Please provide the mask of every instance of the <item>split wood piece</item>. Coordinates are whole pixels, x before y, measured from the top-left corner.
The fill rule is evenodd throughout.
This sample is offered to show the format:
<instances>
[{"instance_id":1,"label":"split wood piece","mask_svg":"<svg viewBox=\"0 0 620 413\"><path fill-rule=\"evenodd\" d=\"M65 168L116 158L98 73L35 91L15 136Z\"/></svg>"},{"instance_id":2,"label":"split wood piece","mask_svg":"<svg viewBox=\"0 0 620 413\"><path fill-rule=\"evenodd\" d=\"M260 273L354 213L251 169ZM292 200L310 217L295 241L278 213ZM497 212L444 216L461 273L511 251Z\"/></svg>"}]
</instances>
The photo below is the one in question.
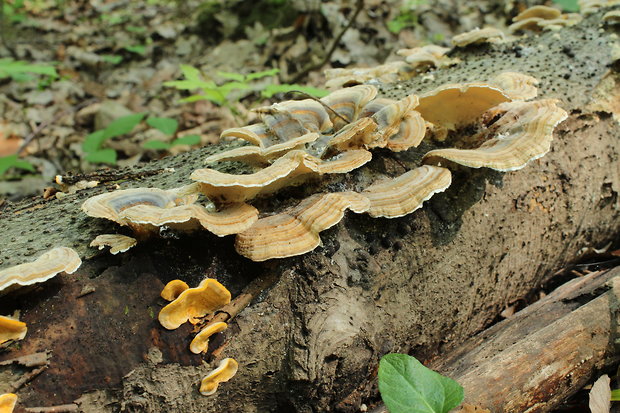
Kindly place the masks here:
<instances>
[{"instance_id":1,"label":"split wood piece","mask_svg":"<svg viewBox=\"0 0 620 413\"><path fill-rule=\"evenodd\" d=\"M11 340L19 340L23 339L26 335L27 331L27 324L11 317L5 316L0 315L0 344L4 343Z\"/></svg>"},{"instance_id":2,"label":"split wood piece","mask_svg":"<svg viewBox=\"0 0 620 413\"><path fill-rule=\"evenodd\" d=\"M263 261L274 258L282 258L300 255L313 250L320 244L320 232L337 224L343 218L345 211L349 209L357 213L362 213L368 210L370 204L367 198L354 192L343 192L341 193L319 194L309 197L293 208L281 213L260 219L246 231L237 235L235 243L235 247L238 253L254 261Z\"/></svg>"},{"instance_id":3,"label":"split wood piece","mask_svg":"<svg viewBox=\"0 0 620 413\"><path fill-rule=\"evenodd\" d=\"M171 190L165 190L157 188L138 188L118 190L98 195L87 199L82 205L82 211L91 217L100 218L104 218L116 222L121 225L131 225L130 221L121 217L121 213L126 209L138 205L150 205L162 208L171 208L176 206L193 204L198 199L197 186L193 185L189 185Z\"/></svg>"},{"instance_id":4,"label":"split wood piece","mask_svg":"<svg viewBox=\"0 0 620 413\"><path fill-rule=\"evenodd\" d=\"M196 170L189 177L200 184L201 190L211 201L221 204L238 203L275 192L283 187L297 185L312 177L335 173L346 173L358 168L371 160L372 154L366 150L358 149L344 152L330 159L322 160L303 151L292 151L277 160L271 165L253 174L243 175L235 175L223 173L209 168Z\"/></svg>"},{"instance_id":5,"label":"split wood piece","mask_svg":"<svg viewBox=\"0 0 620 413\"><path fill-rule=\"evenodd\" d=\"M170 208L162 208L151 205L137 205L126 209L120 214L121 218L130 222L134 225L143 226L151 231L156 231L161 227L165 225L171 228L183 231L191 231L199 228L203 228L220 237L241 232L250 227L258 218L258 210L252 206L244 203L229 205L219 211L211 211L201 205L196 204L182 205Z\"/></svg>"},{"instance_id":6,"label":"split wood piece","mask_svg":"<svg viewBox=\"0 0 620 413\"><path fill-rule=\"evenodd\" d=\"M71 274L79 268L82 262L79 256L73 249L65 247L58 247L44 253L33 262L22 264L0 271L0 295L19 286L25 286L46 281L63 272Z\"/></svg>"},{"instance_id":7,"label":"split wood piece","mask_svg":"<svg viewBox=\"0 0 620 413\"><path fill-rule=\"evenodd\" d=\"M419 105L415 108L425 120L442 127L452 130L475 121L485 112L501 103L512 100L505 92L498 87L487 83L465 83L463 84L446 84L426 93L419 95Z\"/></svg>"},{"instance_id":8,"label":"split wood piece","mask_svg":"<svg viewBox=\"0 0 620 413\"><path fill-rule=\"evenodd\" d=\"M504 103L493 109L492 113L505 111L502 117L493 124L484 134L493 134L495 137L485 142L478 149L441 149L428 152L422 160L426 163L442 164L443 159L473 168L486 167L500 171L513 171L525 167L527 163L545 155L550 149L554 128L567 117L567 113L557 106L557 99L546 99L537 101L525 102L520 101Z\"/></svg>"},{"instance_id":9,"label":"split wood piece","mask_svg":"<svg viewBox=\"0 0 620 413\"><path fill-rule=\"evenodd\" d=\"M0 413L12 413L14 409L17 402L17 395L13 393L8 393L0 395Z\"/></svg>"},{"instance_id":10,"label":"split wood piece","mask_svg":"<svg viewBox=\"0 0 620 413\"><path fill-rule=\"evenodd\" d=\"M538 80L531 76L516 72L503 72L492 79L489 83L498 87L503 90L505 94L509 96L513 100L526 100L535 98L538 94L538 90L536 86L538 84Z\"/></svg>"},{"instance_id":11,"label":"split wood piece","mask_svg":"<svg viewBox=\"0 0 620 413\"><path fill-rule=\"evenodd\" d=\"M46 407L38 407L24 408L25 412L30 413L64 413L75 412L79 411L79 405L72 403L68 404Z\"/></svg>"},{"instance_id":12,"label":"split wood piece","mask_svg":"<svg viewBox=\"0 0 620 413\"><path fill-rule=\"evenodd\" d=\"M613 345L620 311L615 303L620 299L620 267L611 270L592 273L567 283L540 300L470 339L451 352L443 355L428 366L460 383L465 388L465 401L487 408L494 412L552 411L591 380L594 372L617 361L618 357ZM385 406L379 406L370 413L387 413Z\"/></svg>"},{"instance_id":13,"label":"split wood piece","mask_svg":"<svg viewBox=\"0 0 620 413\"><path fill-rule=\"evenodd\" d=\"M334 130L337 131L347 124L357 119L362 108L373 99L377 96L377 88L371 85L359 85L348 88L338 90L320 99L326 105L336 112L340 117L336 117L329 111L330 118L334 126ZM346 120L341 119L340 116Z\"/></svg>"},{"instance_id":14,"label":"split wood piece","mask_svg":"<svg viewBox=\"0 0 620 413\"><path fill-rule=\"evenodd\" d=\"M231 298L230 292L220 283L216 280L211 278L205 278L197 288L190 288L184 291L173 301L162 309L158 315L158 319L163 327L170 330L178 328L179 326L188 321L194 324L207 314L212 313L230 302Z\"/></svg>"},{"instance_id":15,"label":"split wood piece","mask_svg":"<svg viewBox=\"0 0 620 413\"><path fill-rule=\"evenodd\" d=\"M472 30L452 37L452 44L456 47L464 47L472 44L491 43L497 43L503 41L505 37L503 32L496 28L483 28L485 29L476 28Z\"/></svg>"},{"instance_id":16,"label":"split wood piece","mask_svg":"<svg viewBox=\"0 0 620 413\"><path fill-rule=\"evenodd\" d=\"M426 165L407 172L398 177L381 180L365 189L362 194L370 200L370 207L367 212L371 217L397 218L409 214L422 207L423 202L431 198L435 193L442 192L451 185L451 174L448 169Z\"/></svg>"},{"instance_id":17,"label":"split wood piece","mask_svg":"<svg viewBox=\"0 0 620 413\"><path fill-rule=\"evenodd\" d=\"M315 141L319 138L319 133L307 133L307 134L287 140L287 141L269 146L246 146L215 154L208 157L205 161L209 163L225 161L239 161L254 165L267 165L274 160L293 150L297 150L304 149L306 145Z\"/></svg>"},{"instance_id":18,"label":"split wood piece","mask_svg":"<svg viewBox=\"0 0 620 413\"><path fill-rule=\"evenodd\" d=\"M91 247L98 247L99 251L106 247L110 247L110 253L114 255L125 252L137 244L137 240L131 237L119 234L103 234L96 237L90 244Z\"/></svg>"}]
</instances>

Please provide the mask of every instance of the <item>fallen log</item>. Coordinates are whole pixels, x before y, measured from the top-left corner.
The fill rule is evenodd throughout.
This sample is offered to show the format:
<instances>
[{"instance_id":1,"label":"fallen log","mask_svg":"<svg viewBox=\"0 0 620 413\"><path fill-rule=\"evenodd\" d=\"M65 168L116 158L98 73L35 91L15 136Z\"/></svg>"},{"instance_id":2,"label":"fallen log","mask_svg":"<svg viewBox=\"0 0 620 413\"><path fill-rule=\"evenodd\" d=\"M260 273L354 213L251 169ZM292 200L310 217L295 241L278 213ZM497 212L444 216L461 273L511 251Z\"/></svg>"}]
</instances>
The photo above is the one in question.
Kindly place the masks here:
<instances>
[{"instance_id":1,"label":"fallen log","mask_svg":"<svg viewBox=\"0 0 620 413\"><path fill-rule=\"evenodd\" d=\"M352 215L322 235L323 246L302 257L253 263L236 255L231 240L201 233L180 238L170 237L141 245L120 256L97 255L87 244L97 235L117 231L111 224L84 216L78 208L85 199L106 190L103 185L58 199L38 200L5 207L0 224L2 266L16 265L55 245L74 247L82 256L91 257L74 275L63 275L29 291L2 297L0 313L7 314L19 309L29 328L27 337L5 357L13 358L50 349L49 367L19 391L20 406L56 406L75 402L86 412L321 411L353 412L376 399L376 370L380 357L387 352L406 352L424 359L455 346L486 326L505 306L530 293L546 275L570 261L581 247L604 244L617 235L620 222L620 155L617 144L620 128L613 116L619 94L611 48L617 42L610 31L599 30L600 13L573 27L507 44L476 47L457 53L463 61L458 66L395 85L382 87L382 95L398 98L448 82L483 81L505 70L519 71L538 78L541 98L558 98L571 117L557 128L551 152L522 170L505 174L482 169L455 171L452 186L411 215L391 220ZM195 286L206 274L225 284L236 297L256 277L278 280L251 303L212 344L214 351L205 357L188 352L191 329L187 325L173 331L164 331L155 318L164 301L158 296L164 284L177 277ZM204 156L223 149L217 146L165 159L137 168L116 172L101 180L109 186L170 188L187 183L190 172L203 166ZM358 171L283 192L264 202L285 203L317 190L359 188L370 176L399 174L416 166L432 144L420 148L397 154L378 150L369 164ZM223 357L234 357L240 364L239 373L209 398L199 395L196 383ZM19 375L20 371L0 371L4 374Z\"/></svg>"}]
</instances>

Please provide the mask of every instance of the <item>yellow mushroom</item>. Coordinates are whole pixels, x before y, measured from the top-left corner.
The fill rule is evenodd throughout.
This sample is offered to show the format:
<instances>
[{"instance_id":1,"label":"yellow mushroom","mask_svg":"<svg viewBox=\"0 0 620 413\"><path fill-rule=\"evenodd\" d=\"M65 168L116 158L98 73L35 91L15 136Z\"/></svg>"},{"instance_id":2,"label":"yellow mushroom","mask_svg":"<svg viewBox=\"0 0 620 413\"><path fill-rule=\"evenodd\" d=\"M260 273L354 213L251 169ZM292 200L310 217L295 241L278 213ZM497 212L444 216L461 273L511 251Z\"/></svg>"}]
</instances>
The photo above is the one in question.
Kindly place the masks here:
<instances>
[{"instance_id":1,"label":"yellow mushroom","mask_svg":"<svg viewBox=\"0 0 620 413\"><path fill-rule=\"evenodd\" d=\"M215 334L223 331L227 329L228 325L224 322L217 322L207 326L196 335L190 344L190 351L196 354L199 354L203 352L207 352L210 337Z\"/></svg>"},{"instance_id":2,"label":"yellow mushroom","mask_svg":"<svg viewBox=\"0 0 620 413\"><path fill-rule=\"evenodd\" d=\"M24 338L27 332L27 327L26 323L20 321L10 317L0 315L0 344L4 343L10 340L20 340Z\"/></svg>"},{"instance_id":3,"label":"yellow mushroom","mask_svg":"<svg viewBox=\"0 0 620 413\"><path fill-rule=\"evenodd\" d=\"M218 367L201 380L200 393L206 396L212 395L216 392L219 385L221 383L229 381L236 373L238 369L238 364L233 358L226 358L221 361Z\"/></svg>"},{"instance_id":4,"label":"yellow mushroom","mask_svg":"<svg viewBox=\"0 0 620 413\"><path fill-rule=\"evenodd\" d=\"M17 395L12 393L8 393L0 395L0 413L12 413L14 409L17 402Z\"/></svg>"},{"instance_id":5,"label":"yellow mushroom","mask_svg":"<svg viewBox=\"0 0 620 413\"><path fill-rule=\"evenodd\" d=\"M162 291L160 295L162 298L168 301L172 301L176 299L181 293L190 288L184 281L176 279L168 282Z\"/></svg>"}]
</instances>

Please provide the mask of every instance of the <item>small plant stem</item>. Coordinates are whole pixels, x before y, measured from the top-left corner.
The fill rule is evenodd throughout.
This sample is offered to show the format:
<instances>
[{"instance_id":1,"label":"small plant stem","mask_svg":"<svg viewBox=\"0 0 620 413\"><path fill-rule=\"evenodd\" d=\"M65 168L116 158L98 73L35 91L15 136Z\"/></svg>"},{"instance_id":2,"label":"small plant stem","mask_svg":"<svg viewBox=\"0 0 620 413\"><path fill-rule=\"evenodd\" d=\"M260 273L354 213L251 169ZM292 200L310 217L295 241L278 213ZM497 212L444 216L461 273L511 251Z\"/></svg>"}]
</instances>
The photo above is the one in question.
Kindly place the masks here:
<instances>
[{"instance_id":1,"label":"small plant stem","mask_svg":"<svg viewBox=\"0 0 620 413\"><path fill-rule=\"evenodd\" d=\"M328 51L319 63L311 63L305 66L302 70L291 76L288 80L282 83L296 83L312 71L320 68L328 62L336 49L340 41L348 29L352 26L360 12L364 9L364 0L357 0L356 4L356 8L352 16L346 25L334 40Z\"/></svg>"},{"instance_id":2,"label":"small plant stem","mask_svg":"<svg viewBox=\"0 0 620 413\"><path fill-rule=\"evenodd\" d=\"M335 116L339 118L345 122L346 124L350 123L347 119L342 116L329 106L327 105L319 99L305 92L301 91L294 90L289 92L290 93L298 93L321 104L324 108L330 112Z\"/></svg>"}]
</instances>

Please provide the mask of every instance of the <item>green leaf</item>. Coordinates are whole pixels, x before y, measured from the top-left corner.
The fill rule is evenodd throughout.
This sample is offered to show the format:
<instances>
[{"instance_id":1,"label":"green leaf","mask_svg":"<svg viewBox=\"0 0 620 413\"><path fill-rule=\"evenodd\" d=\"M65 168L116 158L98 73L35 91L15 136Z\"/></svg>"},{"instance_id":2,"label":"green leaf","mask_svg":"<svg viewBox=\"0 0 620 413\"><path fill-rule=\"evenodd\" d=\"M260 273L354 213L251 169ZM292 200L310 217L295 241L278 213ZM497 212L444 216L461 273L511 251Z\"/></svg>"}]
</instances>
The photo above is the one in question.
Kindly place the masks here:
<instances>
[{"instance_id":1,"label":"green leaf","mask_svg":"<svg viewBox=\"0 0 620 413\"><path fill-rule=\"evenodd\" d=\"M555 0L552 2L556 4L559 6L564 10L562 11L571 12L578 12L579 10L578 0Z\"/></svg>"},{"instance_id":2,"label":"green leaf","mask_svg":"<svg viewBox=\"0 0 620 413\"><path fill-rule=\"evenodd\" d=\"M163 141L157 140L152 140L145 142L142 146L146 149L162 150L166 150L170 148L171 144L168 143Z\"/></svg>"},{"instance_id":3,"label":"green leaf","mask_svg":"<svg viewBox=\"0 0 620 413\"><path fill-rule=\"evenodd\" d=\"M146 123L150 126L160 131L165 134L170 136L174 134L178 127L178 122L174 119L170 118L156 117L151 117L147 119Z\"/></svg>"},{"instance_id":4,"label":"green leaf","mask_svg":"<svg viewBox=\"0 0 620 413\"><path fill-rule=\"evenodd\" d=\"M190 80L171 81L163 82L164 86L174 87L180 90L191 90L209 88L215 88L218 86L214 82L210 81L203 81L198 79L196 80L192 79Z\"/></svg>"},{"instance_id":5,"label":"green leaf","mask_svg":"<svg viewBox=\"0 0 620 413\"><path fill-rule=\"evenodd\" d=\"M284 84L280 85L268 85L260 94L265 98L270 98L274 95L278 93L283 93L295 91L300 91L308 94L315 97L322 97L328 95L329 91L322 89L312 87L308 86L303 86L296 84Z\"/></svg>"},{"instance_id":6,"label":"green leaf","mask_svg":"<svg viewBox=\"0 0 620 413\"><path fill-rule=\"evenodd\" d=\"M137 124L141 122L145 115L145 113L139 113L125 116L116 119L112 122L104 129L103 135L103 140L110 138L115 137L131 132Z\"/></svg>"},{"instance_id":7,"label":"green leaf","mask_svg":"<svg viewBox=\"0 0 620 413\"><path fill-rule=\"evenodd\" d=\"M258 79L265 77L273 76L277 75L280 71L279 69L275 68L274 69L270 69L265 71L257 72L249 74L245 77L246 81L250 81Z\"/></svg>"},{"instance_id":8,"label":"green leaf","mask_svg":"<svg viewBox=\"0 0 620 413\"><path fill-rule=\"evenodd\" d=\"M12 168L12 167L30 171L30 172L34 172L35 170L34 166L28 162L23 160L19 159L17 154L13 155L2 157L0 157L0 176L4 174L8 169Z\"/></svg>"},{"instance_id":9,"label":"green leaf","mask_svg":"<svg viewBox=\"0 0 620 413\"><path fill-rule=\"evenodd\" d=\"M173 147L175 145L195 145L199 143L201 139L199 135L185 135L185 136L175 139L172 143Z\"/></svg>"},{"instance_id":10,"label":"green leaf","mask_svg":"<svg viewBox=\"0 0 620 413\"><path fill-rule=\"evenodd\" d=\"M135 53L140 55L144 55L146 51L146 47L143 45L135 45L131 46L125 46L124 49L130 52Z\"/></svg>"},{"instance_id":11,"label":"green leaf","mask_svg":"<svg viewBox=\"0 0 620 413\"><path fill-rule=\"evenodd\" d=\"M115 65L121 63L123 59L122 56L118 55L111 55L103 54L105 55L100 55L100 56L104 62L110 63Z\"/></svg>"},{"instance_id":12,"label":"green leaf","mask_svg":"<svg viewBox=\"0 0 620 413\"><path fill-rule=\"evenodd\" d=\"M245 80L245 76L237 73L227 72L223 72L219 71L218 70L217 75L222 78L239 82L244 82Z\"/></svg>"},{"instance_id":13,"label":"green leaf","mask_svg":"<svg viewBox=\"0 0 620 413\"><path fill-rule=\"evenodd\" d=\"M620 401L620 389L616 389L611 391L611 401Z\"/></svg>"},{"instance_id":14,"label":"green leaf","mask_svg":"<svg viewBox=\"0 0 620 413\"><path fill-rule=\"evenodd\" d=\"M94 152L98 150L101 146L104 141L105 141L104 130L98 130L86 136L82 145L82 149L86 152Z\"/></svg>"},{"instance_id":15,"label":"green leaf","mask_svg":"<svg viewBox=\"0 0 620 413\"><path fill-rule=\"evenodd\" d=\"M378 376L379 376L379 389L384 402L391 413L446 413L461 403L464 397L464 389L455 381L430 370L413 357L403 354L386 354L380 361Z\"/></svg>"},{"instance_id":16,"label":"green leaf","mask_svg":"<svg viewBox=\"0 0 620 413\"><path fill-rule=\"evenodd\" d=\"M251 88L251 86L246 83L238 82L227 82L220 86L215 89L214 91L216 91L224 96L226 96L233 90L243 90Z\"/></svg>"},{"instance_id":17,"label":"green leaf","mask_svg":"<svg viewBox=\"0 0 620 413\"><path fill-rule=\"evenodd\" d=\"M13 77L26 74L27 73L45 75L53 77L58 77L56 70L53 66L42 64L31 64L21 61L16 61L11 58L0 59L0 78Z\"/></svg>"},{"instance_id":18,"label":"green leaf","mask_svg":"<svg viewBox=\"0 0 620 413\"><path fill-rule=\"evenodd\" d=\"M92 152L86 154L85 158L88 162L95 163L105 163L115 165L117 158L117 154L115 150L107 148L109 149L104 149Z\"/></svg>"},{"instance_id":19,"label":"green leaf","mask_svg":"<svg viewBox=\"0 0 620 413\"><path fill-rule=\"evenodd\" d=\"M189 65L184 65L183 63L180 67L183 75L187 80L202 81L199 69Z\"/></svg>"},{"instance_id":20,"label":"green leaf","mask_svg":"<svg viewBox=\"0 0 620 413\"><path fill-rule=\"evenodd\" d=\"M218 105L223 105L226 103L226 99L224 95L220 91L216 90L208 89L203 89L204 95L193 95L189 97L180 100L180 102L188 103L203 100L208 100Z\"/></svg>"}]
</instances>

